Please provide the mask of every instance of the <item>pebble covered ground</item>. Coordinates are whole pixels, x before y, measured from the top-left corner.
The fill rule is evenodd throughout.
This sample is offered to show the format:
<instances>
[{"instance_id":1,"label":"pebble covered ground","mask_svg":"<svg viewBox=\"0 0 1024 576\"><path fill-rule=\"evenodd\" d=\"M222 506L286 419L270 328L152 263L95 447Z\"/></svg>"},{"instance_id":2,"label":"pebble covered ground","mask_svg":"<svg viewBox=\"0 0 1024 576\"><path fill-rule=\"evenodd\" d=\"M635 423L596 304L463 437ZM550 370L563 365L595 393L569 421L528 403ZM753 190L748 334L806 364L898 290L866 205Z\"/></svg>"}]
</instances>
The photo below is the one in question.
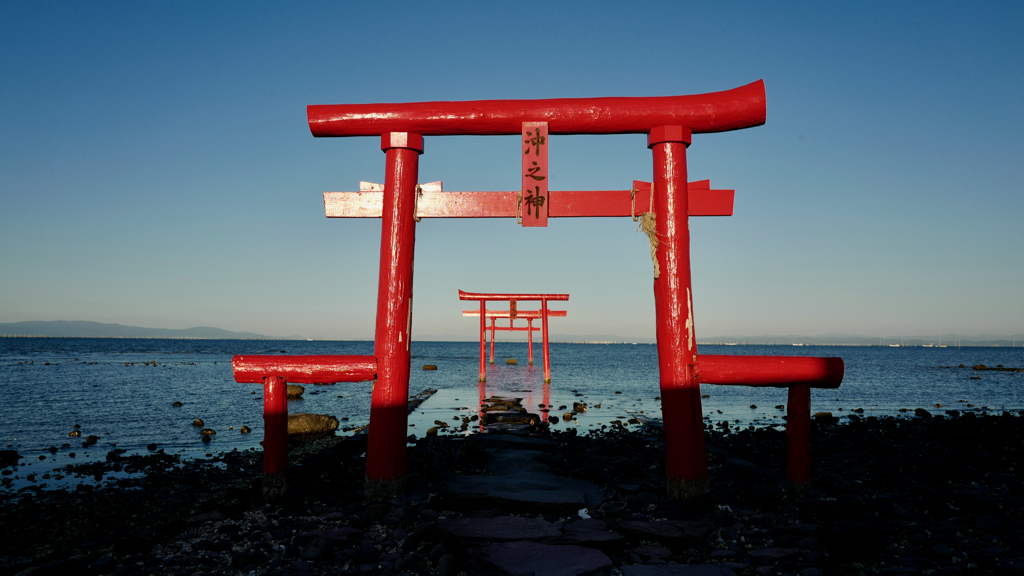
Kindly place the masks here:
<instances>
[{"instance_id":1,"label":"pebble covered ground","mask_svg":"<svg viewBox=\"0 0 1024 576\"><path fill-rule=\"evenodd\" d=\"M654 576L661 574L801 574L1024 574L1024 531L1021 477L1015 469L1024 463L1024 419L1017 414L920 414L905 418L866 418L812 423L814 477L809 485L797 488L785 482L785 433L776 429L709 428L710 493L684 502L664 499L664 448L657 426L615 426L587 435L538 428L535 435L558 443L538 458L556 473L596 484L604 493L603 501L573 514L525 512L479 503L460 502L447 487L459 476L487 473L489 454L458 436L427 436L410 445L407 493L386 502L366 502L363 497L365 435L291 442L288 498L272 504L263 501L260 480L261 453L236 451L190 462L162 453L128 457L112 452L104 462L79 466L75 472L92 476L122 470L142 470L146 474L99 489L25 490L0 502L0 574L173 574L309 574L453 576L487 574Z\"/></svg>"}]
</instances>

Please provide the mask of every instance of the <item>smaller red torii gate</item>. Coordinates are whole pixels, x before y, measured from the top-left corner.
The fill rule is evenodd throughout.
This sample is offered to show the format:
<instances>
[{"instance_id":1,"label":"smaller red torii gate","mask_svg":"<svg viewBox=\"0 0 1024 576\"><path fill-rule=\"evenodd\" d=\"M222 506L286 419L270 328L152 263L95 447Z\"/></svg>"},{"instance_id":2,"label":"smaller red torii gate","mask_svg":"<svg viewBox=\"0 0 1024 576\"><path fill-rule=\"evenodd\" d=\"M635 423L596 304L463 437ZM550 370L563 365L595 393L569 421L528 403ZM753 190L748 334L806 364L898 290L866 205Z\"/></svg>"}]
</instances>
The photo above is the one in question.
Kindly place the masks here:
<instances>
[{"instance_id":1,"label":"smaller red torii gate","mask_svg":"<svg viewBox=\"0 0 1024 576\"><path fill-rule=\"evenodd\" d=\"M565 317L568 312L548 310L547 301L568 301L569 294L492 294L470 293L459 290L459 300L480 301L480 309L463 311L463 316L480 316L480 371L479 378L481 382L486 381L486 365L485 361L486 347L487 318L491 319L490 363L494 364L494 339L496 330L507 331L527 331L528 341L529 364L533 365L533 347L532 332L537 329L532 326L532 320L541 319L544 383L551 383L548 321L548 317ZM509 301L508 311L487 310L486 305L488 301ZM518 301L540 301L540 310L517 310ZM496 327L496 318L509 318L509 327ZM528 327L514 328L514 321L520 318L527 320Z\"/></svg>"}]
</instances>

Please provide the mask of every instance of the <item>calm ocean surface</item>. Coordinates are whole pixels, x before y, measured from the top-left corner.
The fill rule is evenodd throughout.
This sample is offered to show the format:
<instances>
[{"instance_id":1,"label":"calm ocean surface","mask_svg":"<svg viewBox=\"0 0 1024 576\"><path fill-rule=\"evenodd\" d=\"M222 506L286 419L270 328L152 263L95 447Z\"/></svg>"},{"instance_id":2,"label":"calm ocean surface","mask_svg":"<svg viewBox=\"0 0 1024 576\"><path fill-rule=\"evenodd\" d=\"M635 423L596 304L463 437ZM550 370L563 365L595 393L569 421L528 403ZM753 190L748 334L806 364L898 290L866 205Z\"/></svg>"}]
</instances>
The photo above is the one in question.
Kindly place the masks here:
<instances>
[{"instance_id":1,"label":"calm ocean surface","mask_svg":"<svg viewBox=\"0 0 1024 576\"><path fill-rule=\"evenodd\" d=\"M46 472L62 465L103 459L114 447L141 454L151 442L168 452L196 458L218 451L258 449L263 435L261 385L234 383L231 370L232 354L372 354L373 342L55 338L0 338L0 449L16 449L24 458L17 475ZM410 394L433 388L439 391L410 416L409 433L422 436L435 420L454 422L476 412L481 396L515 395L534 413L539 403L571 407L574 400L588 402L590 410L569 426L586 428L633 416L660 418L656 346L644 344L551 344L552 384L544 386L539 346L535 347L537 366L527 366L526 343L498 342L485 390L478 384L478 342L413 342ZM846 364L846 376L839 390L812 390L812 411L829 411L840 417L862 407L865 415L908 415L899 409L925 408L937 414L947 409L996 411L1024 409L1024 372L971 371L973 365L1024 367L1024 348L919 348L795 346L700 346L706 354L841 356ZM702 385L704 414L714 422L725 420L742 425L781 425L786 390ZM289 411L332 414L348 429L368 424L371 383L306 386L305 398L289 401ZM199 417L218 434L206 445L192 421ZM81 443L88 434L101 437L96 445L85 448ZM67 437L75 424L81 424L82 438ZM422 364L437 364L437 371L421 371ZM242 424L252 428L251 435L238 432ZM517 358L518 365L505 365L506 358ZM552 410L560 419L564 410Z\"/></svg>"}]
</instances>

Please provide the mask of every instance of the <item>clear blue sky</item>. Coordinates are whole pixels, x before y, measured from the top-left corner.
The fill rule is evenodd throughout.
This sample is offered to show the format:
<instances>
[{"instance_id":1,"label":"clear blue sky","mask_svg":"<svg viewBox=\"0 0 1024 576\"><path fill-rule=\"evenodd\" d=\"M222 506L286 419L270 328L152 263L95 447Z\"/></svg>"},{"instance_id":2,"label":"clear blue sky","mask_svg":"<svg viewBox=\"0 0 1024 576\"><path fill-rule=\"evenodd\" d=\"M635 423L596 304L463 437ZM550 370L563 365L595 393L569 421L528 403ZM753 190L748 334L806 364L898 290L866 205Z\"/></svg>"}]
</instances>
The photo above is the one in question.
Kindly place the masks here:
<instances>
[{"instance_id":1,"label":"clear blue sky","mask_svg":"<svg viewBox=\"0 0 1024 576\"><path fill-rule=\"evenodd\" d=\"M384 158L376 138L313 139L304 117L306 104L561 97L674 95L718 91L765 79L768 102L767 125L737 132L696 136L689 152L690 180L711 179L713 187L737 189L735 216L691 221L695 311L698 338L740 334L1007 334L1024 332L1024 34L1024 3L868 2L821 3L527 2L507 3L3 2L0 6L0 322L65 319L172 328L207 325L274 335L372 339L380 227L378 220L326 220L321 191L357 189L359 180L382 181ZM554 333L654 336L652 276L646 240L628 219L553 220L547 229L521 229L511 220L424 220L417 228L414 335L474 335L475 322L461 317L457 290L569 292L568 318L552 321ZM552 189L623 189L652 175L644 136L552 137ZM518 142L516 137L434 138L427 138L420 181L444 180L445 190L518 190Z\"/></svg>"}]
</instances>

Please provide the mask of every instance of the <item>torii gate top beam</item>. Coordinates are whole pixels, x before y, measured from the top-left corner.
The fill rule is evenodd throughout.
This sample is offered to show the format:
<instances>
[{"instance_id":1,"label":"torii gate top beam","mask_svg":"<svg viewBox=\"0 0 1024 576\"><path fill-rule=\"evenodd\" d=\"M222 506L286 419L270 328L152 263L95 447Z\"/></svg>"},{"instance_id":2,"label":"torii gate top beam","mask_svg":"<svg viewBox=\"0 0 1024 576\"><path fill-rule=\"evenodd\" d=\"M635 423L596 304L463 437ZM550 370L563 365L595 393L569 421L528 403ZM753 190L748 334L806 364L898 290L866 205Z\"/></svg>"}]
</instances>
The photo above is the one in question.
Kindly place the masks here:
<instances>
[{"instance_id":1,"label":"torii gate top beam","mask_svg":"<svg viewBox=\"0 0 1024 576\"><path fill-rule=\"evenodd\" d=\"M515 294L511 293L507 294L493 293L470 293L459 290L459 296L460 300L477 300L500 301L516 300L517 301L546 301L550 300L559 301L569 301L569 294Z\"/></svg>"},{"instance_id":2,"label":"torii gate top beam","mask_svg":"<svg viewBox=\"0 0 1024 576\"><path fill-rule=\"evenodd\" d=\"M370 104L308 105L307 110L308 123L313 137L379 136L391 132L405 132L428 136L455 135L520 135L525 122L548 122L550 134L646 134L659 126L683 126L695 133L723 132L762 125L766 119L766 98L763 79L731 90L696 95L645 97L570 98L531 100L498 100Z\"/></svg>"}]
</instances>

